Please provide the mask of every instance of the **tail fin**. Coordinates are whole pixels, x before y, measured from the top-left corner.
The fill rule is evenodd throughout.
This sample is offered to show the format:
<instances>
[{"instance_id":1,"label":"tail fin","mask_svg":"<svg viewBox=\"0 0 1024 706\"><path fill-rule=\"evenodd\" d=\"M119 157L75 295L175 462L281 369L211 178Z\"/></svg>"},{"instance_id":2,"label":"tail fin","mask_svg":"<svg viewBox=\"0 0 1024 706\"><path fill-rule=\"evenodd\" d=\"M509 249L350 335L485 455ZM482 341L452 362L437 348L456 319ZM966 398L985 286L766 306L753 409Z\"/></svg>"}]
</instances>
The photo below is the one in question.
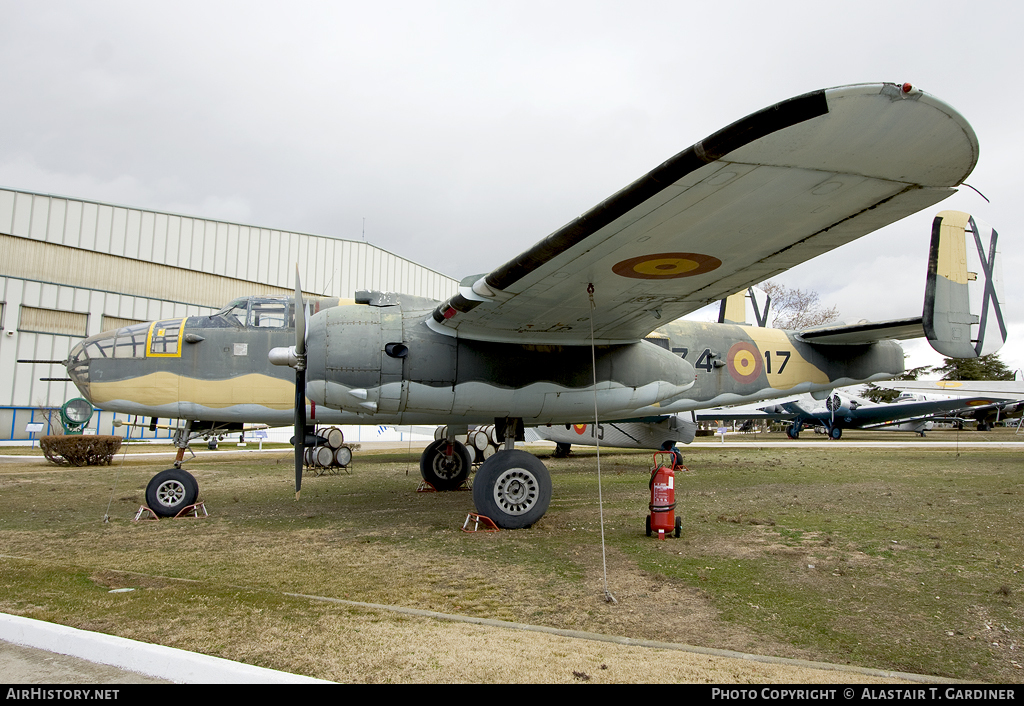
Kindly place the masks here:
<instances>
[{"instance_id":1,"label":"tail fin","mask_svg":"<svg viewBox=\"0 0 1024 706\"><path fill-rule=\"evenodd\" d=\"M769 327L768 320L771 298L767 293L756 287L750 287L743 291L737 292L721 300L718 323L740 324L744 325L748 324L748 312L751 316L753 325L760 327Z\"/></svg>"},{"instance_id":2,"label":"tail fin","mask_svg":"<svg viewBox=\"0 0 1024 706\"><path fill-rule=\"evenodd\" d=\"M953 358L974 358L996 352L1006 340L1007 332L1002 312L1003 298L1001 270L997 247L998 233L991 227L965 213L954 211L943 211L936 216L933 222L923 316L923 328L932 347L942 355Z\"/></svg>"}]
</instances>

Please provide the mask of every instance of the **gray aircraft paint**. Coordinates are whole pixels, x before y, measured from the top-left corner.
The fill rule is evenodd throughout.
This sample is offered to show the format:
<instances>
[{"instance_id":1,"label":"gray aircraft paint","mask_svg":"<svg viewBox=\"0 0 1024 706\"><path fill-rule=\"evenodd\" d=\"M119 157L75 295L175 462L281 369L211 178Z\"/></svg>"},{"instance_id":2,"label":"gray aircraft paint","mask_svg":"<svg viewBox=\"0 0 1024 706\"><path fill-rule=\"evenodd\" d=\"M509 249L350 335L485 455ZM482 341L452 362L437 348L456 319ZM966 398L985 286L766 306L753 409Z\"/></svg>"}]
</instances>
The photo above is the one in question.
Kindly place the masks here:
<instances>
[{"instance_id":1,"label":"gray aircraft paint","mask_svg":"<svg viewBox=\"0 0 1024 706\"><path fill-rule=\"evenodd\" d=\"M423 322L431 312L415 306L407 312L399 299L387 306L319 304L309 323L307 385L312 419L328 423L432 423L489 423L496 418L520 417L529 423L573 423L593 416L594 390L589 346L516 345L462 340L434 332ZM768 398L782 393L826 389L901 373L903 357L898 344L885 341L863 346L819 347L799 341L795 333L697 322L678 322L672 327L671 348L687 348L685 357L648 342L596 347L599 415L619 418L672 412ZM291 369L267 365L269 350L287 346L294 337L294 328L268 329L235 327L222 315L186 318L180 334L180 355L113 358L95 355L99 336L74 349L68 370L83 394L112 411L179 418L283 424L291 419ZM387 354L387 343L402 343L408 353L402 358ZM205 390L203 398L191 398L181 393L191 387ZM146 379L153 375L169 376L162 389ZM758 363L742 375L743 356ZM268 401L268 388L276 387L282 394ZM108 339L131 334L108 332ZM215 383L224 384L219 398ZM727 355L741 343L739 354Z\"/></svg>"}]
</instances>

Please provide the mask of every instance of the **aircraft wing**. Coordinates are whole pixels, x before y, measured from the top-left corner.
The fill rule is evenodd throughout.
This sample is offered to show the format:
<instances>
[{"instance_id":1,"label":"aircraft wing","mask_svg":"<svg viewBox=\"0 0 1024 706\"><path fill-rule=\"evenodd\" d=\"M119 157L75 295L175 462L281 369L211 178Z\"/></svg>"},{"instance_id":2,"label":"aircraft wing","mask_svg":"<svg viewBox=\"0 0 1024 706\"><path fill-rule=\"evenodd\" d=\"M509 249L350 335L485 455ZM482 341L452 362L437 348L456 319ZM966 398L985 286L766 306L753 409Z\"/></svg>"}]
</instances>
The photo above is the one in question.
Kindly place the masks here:
<instances>
[{"instance_id":1,"label":"aircraft wing","mask_svg":"<svg viewBox=\"0 0 1024 706\"><path fill-rule=\"evenodd\" d=\"M436 308L428 323L434 330L470 339L543 344L572 344L590 341L591 307L588 285L593 285L593 336L598 343L634 342L660 326L945 199L971 172L978 158L978 140L966 120L945 103L906 85L864 84L823 90L796 97L750 115L686 149L492 272L463 280L457 294Z\"/></svg>"},{"instance_id":2,"label":"aircraft wing","mask_svg":"<svg viewBox=\"0 0 1024 706\"><path fill-rule=\"evenodd\" d=\"M873 426L898 421L906 422L932 418L938 415L946 415L975 407L991 405L994 401L990 398L963 398L955 399L895 403L875 405L857 410L857 418L862 426Z\"/></svg>"},{"instance_id":3,"label":"aircraft wing","mask_svg":"<svg viewBox=\"0 0 1024 706\"><path fill-rule=\"evenodd\" d=\"M762 410L739 411L728 409L704 410L697 412L695 416L698 421L725 421L758 420L785 421L791 420L801 416L797 413L784 411L767 412Z\"/></svg>"},{"instance_id":4,"label":"aircraft wing","mask_svg":"<svg viewBox=\"0 0 1024 706\"><path fill-rule=\"evenodd\" d=\"M701 410L694 412L696 420L705 421L770 420L789 420L809 414L798 404L802 396L794 397L742 405L738 405Z\"/></svg>"},{"instance_id":5,"label":"aircraft wing","mask_svg":"<svg viewBox=\"0 0 1024 706\"><path fill-rule=\"evenodd\" d=\"M938 394L962 396L987 396L1003 400L1013 400L1024 399L1024 381L953 381L949 380L931 381L908 381L888 380L875 383L878 387L890 389L928 394Z\"/></svg>"}]
</instances>

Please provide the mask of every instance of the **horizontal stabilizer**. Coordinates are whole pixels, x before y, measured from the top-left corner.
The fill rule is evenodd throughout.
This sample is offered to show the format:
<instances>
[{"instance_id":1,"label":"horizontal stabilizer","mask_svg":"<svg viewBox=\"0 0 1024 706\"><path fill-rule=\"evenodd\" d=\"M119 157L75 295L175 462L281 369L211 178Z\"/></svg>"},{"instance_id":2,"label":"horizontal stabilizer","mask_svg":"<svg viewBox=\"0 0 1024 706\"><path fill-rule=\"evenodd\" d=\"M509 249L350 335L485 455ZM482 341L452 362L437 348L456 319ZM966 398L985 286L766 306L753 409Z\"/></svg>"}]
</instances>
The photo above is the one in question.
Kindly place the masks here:
<instances>
[{"instance_id":1,"label":"horizontal stabilizer","mask_svg":"<svg viewBox=\"0 0 1024 706\"><path fill-rule=\"evenodd\" d=\"M802 330L797 334L799 339L811 344L830 345L864 345L883 340L905 340L924 336L921 316L880 322L870 322L864 321L852 324L826 325Z\"/></svg>"},{"instance_id":2,"label":"horizontal stabilizer","mask_svg":"<svg viewBox=\"0 0 1024 706\"><path fill-rule=\"evenodd\" d=\"M963 212L943 211L936 216L933 222L923 317L924 331L932 347L942 355L954 358L974 358L994 353L1005 343L1007 332L1002 312L1003 300L1001 270L997 247L998 233L991 227Z\"/></svg>"}]
</instances>

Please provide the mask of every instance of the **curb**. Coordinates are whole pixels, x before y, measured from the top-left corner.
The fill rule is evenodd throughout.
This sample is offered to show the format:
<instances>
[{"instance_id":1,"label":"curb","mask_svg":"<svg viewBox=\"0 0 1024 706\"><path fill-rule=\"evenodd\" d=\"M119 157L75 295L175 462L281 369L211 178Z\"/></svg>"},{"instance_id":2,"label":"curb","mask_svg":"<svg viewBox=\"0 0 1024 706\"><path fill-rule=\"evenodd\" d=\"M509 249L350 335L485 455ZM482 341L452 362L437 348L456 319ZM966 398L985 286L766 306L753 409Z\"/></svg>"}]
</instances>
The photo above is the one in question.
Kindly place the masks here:
<instances>
[{"instance_id":1,"label":"curb","mask_svg":"<svg viewBox=\"0 0 1024 706\"><path fill-rule=\"evenodd\" d=\"M158 645L83 630L23 617L0 613L0 639L11 643L76 657L95 663L113 666L125 670L178 683L217 684L267 684L332 683L321 680Z\"/></svg>"}]
</instances>

